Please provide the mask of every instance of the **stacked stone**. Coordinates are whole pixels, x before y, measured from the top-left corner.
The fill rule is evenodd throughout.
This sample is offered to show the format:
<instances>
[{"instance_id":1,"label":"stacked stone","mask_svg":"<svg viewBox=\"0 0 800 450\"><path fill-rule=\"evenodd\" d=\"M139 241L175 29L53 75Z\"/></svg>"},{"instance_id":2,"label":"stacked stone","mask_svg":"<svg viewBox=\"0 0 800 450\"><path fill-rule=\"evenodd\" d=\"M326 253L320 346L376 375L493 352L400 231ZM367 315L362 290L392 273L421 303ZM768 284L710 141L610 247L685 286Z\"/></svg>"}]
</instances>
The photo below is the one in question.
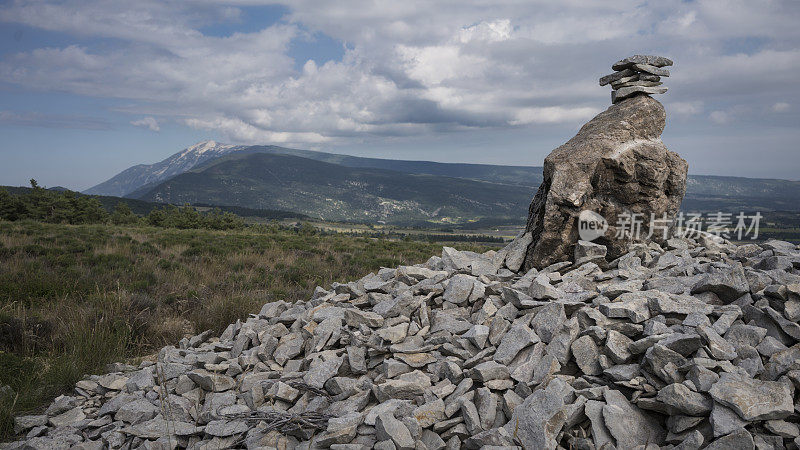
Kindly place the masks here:
<instances>
[{"instance_id":1,"label":"stacked stone","mask_svg":"<svg viewBox=\"0 0 800 450\"><path fill-rule=\"evenodd\" d=\"M703 233L696 239L669 239L663 244L633 244L627 253L607 263L600 245L579 241L574 263L564 262L519 275L526 247L518 244L481 254L447 248L424 264L383 269L354 282L317 289L309 301L269 303L243 323L231 324L219 338L207 332L161 350L156 361L112 367L112 373L89 376L78 382L73 393L57 398L42 415L16 417L15 428L23 439L0 448L158 449L187 448L392 449L565 448L588 449L710 449L797 448L800 443L800 402L800 251L795 244L778 241L738 246Z\"/></svg>"},{"instance_id":2,"label":"stacked stone","mask_svg":"<svg viewBox=\"0 0 800 450\"><path fill-rule=\"evenodd\" d=\"M667 87L662 86L661 77L667 77L671 74L664 67L673 65L673 61L665 57L649 55L635 55L619 61L612 65L613 73L600 78L599 82L600 86L611 85L612 89L612 103L614 104L626 98L641 94L647 95L652 94L662 94L667 91Z\"/></svg>"}]
</instances>

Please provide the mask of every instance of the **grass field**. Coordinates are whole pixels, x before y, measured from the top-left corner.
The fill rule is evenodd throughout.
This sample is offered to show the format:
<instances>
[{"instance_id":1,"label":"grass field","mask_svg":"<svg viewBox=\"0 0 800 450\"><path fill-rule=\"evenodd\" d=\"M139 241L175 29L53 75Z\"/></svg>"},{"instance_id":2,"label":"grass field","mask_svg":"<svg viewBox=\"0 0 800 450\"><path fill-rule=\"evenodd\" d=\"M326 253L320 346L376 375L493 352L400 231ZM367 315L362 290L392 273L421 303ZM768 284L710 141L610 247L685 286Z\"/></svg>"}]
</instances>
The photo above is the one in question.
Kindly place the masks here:
<instances>
[{"instance_id":1,"label":"grass field","mask_svg":"<svg viewBox=\"0 0 800 450\"><path fill-rule=\"evenodd\" d=\"M12 416L38 410L58 394L70 389L84 374L101 372L106 363L142 357L167 344L176 344L181 337L210 329L219 333L230 323L259 311L264 303L280 299L291 302L309 298L316 285L326 286L335 281L351 281L379 268L422 262L441 251L441 244L410 239L393 240L315 233L307 227L300 230L261 227L229 232L98 225L66 225L0 221L0 387L10 386L0 393L0 440L12 436ZM447 243L458 248L485 252L484 247L473 244Z\"/></svg>"}]
</instances>

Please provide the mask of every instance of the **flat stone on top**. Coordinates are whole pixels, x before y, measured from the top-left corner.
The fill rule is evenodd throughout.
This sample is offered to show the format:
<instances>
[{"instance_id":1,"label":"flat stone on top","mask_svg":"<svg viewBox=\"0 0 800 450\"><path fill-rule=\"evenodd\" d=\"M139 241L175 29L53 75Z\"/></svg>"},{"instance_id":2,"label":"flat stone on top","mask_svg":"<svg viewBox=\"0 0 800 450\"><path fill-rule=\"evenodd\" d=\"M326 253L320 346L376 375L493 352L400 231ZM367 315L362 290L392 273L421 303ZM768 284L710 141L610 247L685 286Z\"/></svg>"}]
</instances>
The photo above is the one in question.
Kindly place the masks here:
<instances>
[{"instance_id":1,"label":"flat stone on top","mask_svg":"<svg viewBox=\"0 0 800 450\"><path fill-rule=\"evenodd\" d=\"M621 70L632 67L636 64L646 64L658 67L671 66L674 62L666 57L651 55L633 55L617 62L612 65L612 70Z\"/></svg>"}]
</instances>

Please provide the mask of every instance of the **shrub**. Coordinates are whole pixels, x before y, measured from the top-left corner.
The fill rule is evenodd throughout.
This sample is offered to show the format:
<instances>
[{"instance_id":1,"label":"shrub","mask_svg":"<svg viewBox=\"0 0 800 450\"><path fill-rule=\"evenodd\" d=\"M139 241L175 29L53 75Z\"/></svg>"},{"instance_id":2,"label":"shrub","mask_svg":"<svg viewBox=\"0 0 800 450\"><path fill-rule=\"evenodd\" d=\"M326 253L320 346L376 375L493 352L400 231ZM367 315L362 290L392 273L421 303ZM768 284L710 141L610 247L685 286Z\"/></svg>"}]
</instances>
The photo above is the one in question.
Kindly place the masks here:
<instances>
[{"instance_id":1,"label":"shrub","mask_svg":"<svg viewBox=\"0 0 800 450\"><path fill-rule=\"evenodd\" d=\"M116 225L125 225L136 224L140 218L135 214L134 214L128 205L124 202L119 202L115 207L113 212L110 217L111 222Z\"/></svg>"},{"instance_id":2,"label":"shrub","mask_svg":"<svg viewBox=\"0 0 800 450\"><path fill-rule=\"evenodd\" d=\"M69 190L59 192L47 190L39 186L36 180L31 179L31 190L28 194L10 195L6 189L0 189L0 219L12 221L29 219L51 223L79 224L102 223L108 219L108 214L97 199L89 196L81 195Z\"/></svg>"},{"instance_id":3,"label":"shrub","mask_svg":"<svg viewBox=\"0 0 800 450\"><path fill-rule=\"evenodd\" d=\"M190 229L229 230L243 229L246 225L242 218L230 212L225 212L216 208L207 213L201 213L193 207L188 205L181 207L177 207L173 205L169 205L162 208L153 209L146 217L146 222L152 226L167 228Z\"/></svg>"}]
</instances>

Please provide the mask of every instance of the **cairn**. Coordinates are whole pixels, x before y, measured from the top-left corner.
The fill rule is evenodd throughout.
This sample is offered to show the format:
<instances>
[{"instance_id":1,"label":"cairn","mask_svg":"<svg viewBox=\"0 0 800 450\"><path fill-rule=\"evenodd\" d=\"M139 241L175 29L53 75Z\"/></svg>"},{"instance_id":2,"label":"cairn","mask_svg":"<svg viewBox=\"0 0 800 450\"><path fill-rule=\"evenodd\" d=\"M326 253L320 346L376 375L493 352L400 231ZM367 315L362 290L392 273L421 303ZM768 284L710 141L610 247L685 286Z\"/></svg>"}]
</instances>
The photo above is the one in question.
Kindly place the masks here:
<instances>
[{"instance_id":1,"label":"cairn","mask_svg":"<svg viewBox=\"0 0 800 450\"><path fill-rule=\"evenodd\" d=\"M619 61L612 65L614 73L604 76L599 79L600 86L611 85L612 89L611 97L613 105L626 98L641 94L665 94L668 88L662 85L661 78L670 76L669 70L664 67L673 65L673 61L665 57L649 55L635 55Z\"/></svg>"}]
</instances>

